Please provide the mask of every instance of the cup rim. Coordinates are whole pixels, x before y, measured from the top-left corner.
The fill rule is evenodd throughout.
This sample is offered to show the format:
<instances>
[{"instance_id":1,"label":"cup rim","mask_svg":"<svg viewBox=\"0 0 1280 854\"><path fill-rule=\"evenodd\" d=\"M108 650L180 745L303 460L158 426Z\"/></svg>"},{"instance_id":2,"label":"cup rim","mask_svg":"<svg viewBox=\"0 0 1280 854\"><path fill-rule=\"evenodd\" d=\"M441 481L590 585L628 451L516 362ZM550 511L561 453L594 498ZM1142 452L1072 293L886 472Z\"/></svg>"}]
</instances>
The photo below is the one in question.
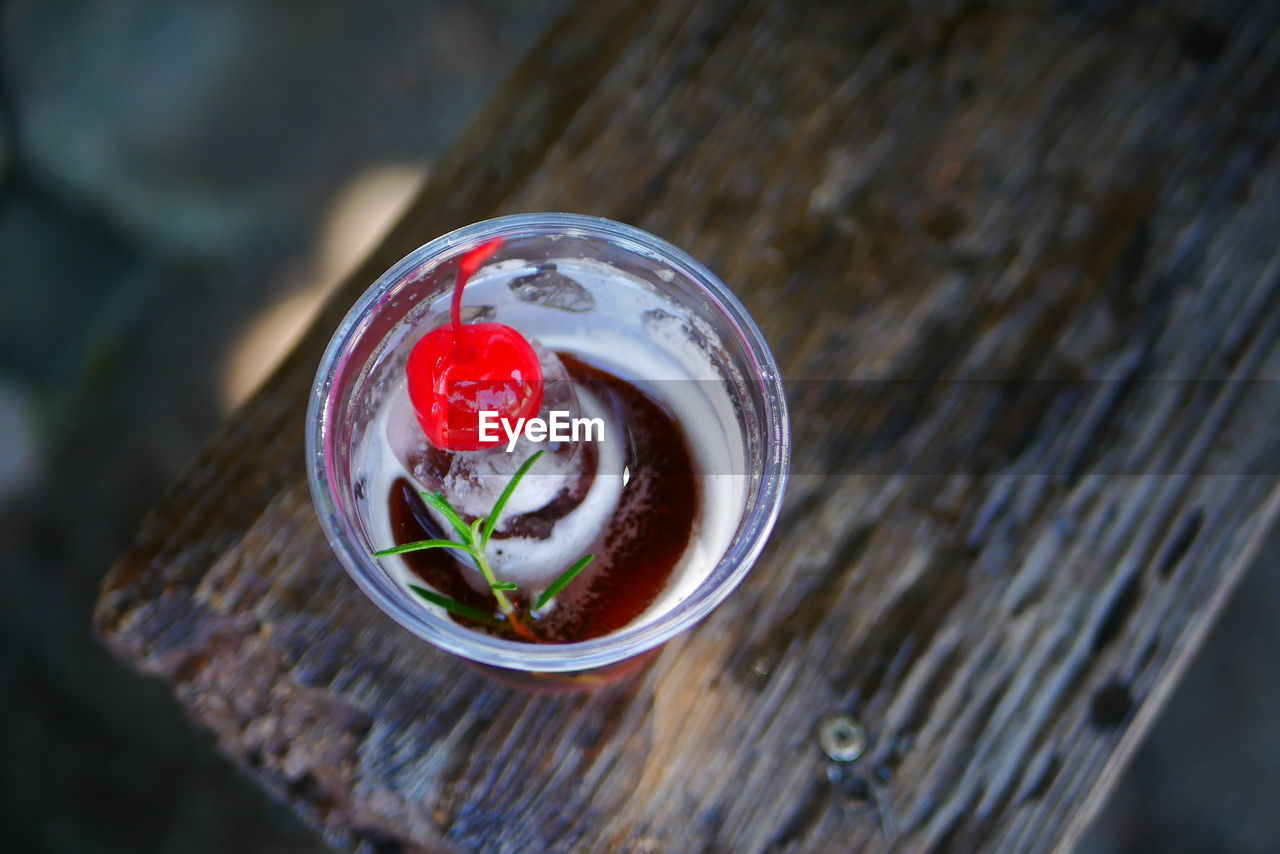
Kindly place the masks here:
<instances>
[{"instance_id":1,"label":"cup rim","mask_svg":"<svg viewBox=\"0 0 1280 854\"><path fill-rule=\"evenodd\" d=\"M607 666L655 648L702 620L739 585L759 556L779 515L790 463L790 434L786 400L777 365L760 329L739 300L716 275L683 250L643 230L600 217L566 213L528 213L493 218L456 229L417 248L380 276L357 300L337 328L321 359L308 407L305 439L309 487L319 520L331 548L355 583L377 606L408 631L445 650L477 662L515 670L541 672L570 672ZM707 579L720 579L708 587L706 581L668 611L649 621L594 639L561 644L527 644L472 631L431 610L412 606L397 582L370 556L355 547L359 539L351 520L339 508L333 469L334 455L328 452L330 421L338 406L335 380L346 366L349 350L376 307L407 276L430 261L491 237L558 233L604 239L636 253L660 260L698 287L735 333L754 363L746 380L760 395L765 415L763 472L748 474L760 482L756 498Z\"/></svg>"}]
</instances>

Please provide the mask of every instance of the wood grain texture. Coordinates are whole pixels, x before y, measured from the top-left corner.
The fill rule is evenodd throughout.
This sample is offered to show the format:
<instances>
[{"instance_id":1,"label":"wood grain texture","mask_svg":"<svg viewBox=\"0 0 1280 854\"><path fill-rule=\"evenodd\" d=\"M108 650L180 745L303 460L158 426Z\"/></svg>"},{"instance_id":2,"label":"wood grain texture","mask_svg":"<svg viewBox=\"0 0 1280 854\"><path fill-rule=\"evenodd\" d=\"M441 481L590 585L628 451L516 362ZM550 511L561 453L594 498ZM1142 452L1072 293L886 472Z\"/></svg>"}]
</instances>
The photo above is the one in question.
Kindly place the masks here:
<instances>
[{"instance_id":1,"label":"wood grain texture","mask_svg":"<svg viewBox=\"0 0 1280 854\"><path fill-rule=\"evenodd\" d=\"M149 520L105 582L96 621L109 645L138 668L164 677L224 749L340 844L360 851L1042 851L1067 847L1105 795L1280 508L1280 153L1280 21L1268 3L1096 4L660 2L587 3L564 19L463 138L406 217L345 287L276 376L223 428ZM797 470L779 531L750 580L704 624L670 644L642 677L588 696L535 696L505 688L398 629L348 581L321 537L304 484L301 421L324 340L357 293L408 250L451 228L496 214L549 209L593 213L631 222L676 242L717 269L759 320L791 384ZM834 711L855 714L871 731L867 755L843 766L826 760L815 741L817 723Z\"/></svg>"}]
</instances>

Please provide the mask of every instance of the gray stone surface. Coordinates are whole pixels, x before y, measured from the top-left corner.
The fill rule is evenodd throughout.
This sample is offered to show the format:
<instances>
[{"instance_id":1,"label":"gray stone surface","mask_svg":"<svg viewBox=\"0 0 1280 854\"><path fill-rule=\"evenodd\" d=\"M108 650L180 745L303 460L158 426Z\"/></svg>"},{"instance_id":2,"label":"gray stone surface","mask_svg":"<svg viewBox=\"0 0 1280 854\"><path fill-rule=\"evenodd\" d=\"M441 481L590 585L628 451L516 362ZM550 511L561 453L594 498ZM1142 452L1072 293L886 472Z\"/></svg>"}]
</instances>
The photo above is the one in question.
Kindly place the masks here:
<instances>
[{"instance_id":1,"label":"gray stone surface","mask_svg":"<svg viewBox=\"0 0 1280 854\"><path fill-rule=\"evenodd\" d=\"M1280 623L1276 618L1280 595L1280 533L1276 531L1237 590L1116 793L1079 848L1079 854L1123 854L1127 852L1260 854L1280 849L1280 714L1280 674L1276 656L1280 646Z\"/></svg>"},{"instance_id":2,"label":"gray stone surface","mask_svg":"<svg viewBox=\"0 0 1280 854\"><path fill-rule=\"evenodd\" d=\"M267 0L174 4L152 0L75 0L0 6L0 271L0 603L0 822L6 827L5 851L198 853L323 851L323 843L216 754L206 735L187 724L166 686L137 676L115 662L89 634L89 616L99 580L138 522L220 420L224 364L253 317L308 283L329 203L354 177L399 162L425 167L563 4L559 0L297 3Z\"/></svg>"},{"instance_id":3,"label":"gray stone surface","mask_svg":"<svg viewBox=\"0 0 1280 854\"><path fill-rule=\"evenodd\" d=\"M13 8L4 25L3 44L24 163L33 172L161 248L237 257L249 246L271 249L307 219L354 169L373 162L420 158L440 149L562 3L558 0L458 0L289 3L282 0L226 0L170 4L153 0L70 0L60 3L24 3Z\"/></svg>"}]
</instances>

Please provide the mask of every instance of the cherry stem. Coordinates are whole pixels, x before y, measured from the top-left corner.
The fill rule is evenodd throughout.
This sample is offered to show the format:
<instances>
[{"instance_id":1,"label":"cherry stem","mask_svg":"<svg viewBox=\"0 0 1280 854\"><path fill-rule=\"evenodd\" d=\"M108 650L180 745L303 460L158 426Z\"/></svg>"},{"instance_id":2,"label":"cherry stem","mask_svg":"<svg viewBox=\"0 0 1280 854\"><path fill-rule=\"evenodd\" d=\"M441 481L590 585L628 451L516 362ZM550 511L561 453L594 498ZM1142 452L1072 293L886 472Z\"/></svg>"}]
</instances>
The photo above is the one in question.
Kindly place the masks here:
<instances>
[{"instance_id":1,"label":"cherry stem","mask_svg":"<svg viewBox=\"0 0 1280 854\"><path fill-rule=\"evenodd\" d=\"M463 254L459 261L458 270L451 306L452 322L456 334L460 332L462 327L461 310L463 290L469 280L487 260L493 256L503 243L503 237L495 237L485 242Z\"/></svg>"}]
</instances>

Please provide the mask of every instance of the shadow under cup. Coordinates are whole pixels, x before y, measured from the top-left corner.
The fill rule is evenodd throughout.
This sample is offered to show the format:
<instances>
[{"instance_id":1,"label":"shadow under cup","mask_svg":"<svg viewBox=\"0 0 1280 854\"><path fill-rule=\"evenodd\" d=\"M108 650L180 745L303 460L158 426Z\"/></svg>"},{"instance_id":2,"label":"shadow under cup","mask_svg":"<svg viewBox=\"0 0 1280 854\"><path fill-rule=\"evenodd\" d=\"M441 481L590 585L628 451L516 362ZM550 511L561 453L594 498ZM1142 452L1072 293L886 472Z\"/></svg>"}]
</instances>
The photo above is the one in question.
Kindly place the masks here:
<instances>
[{"instance_id":1,"label":"shadow under cup","mask_svg":"<svg viewBox=\"0 0 1280 854\"><path fill-rule=\"evenodd\" d=\"M386 272L356 303L334 334L320 365L308 411L306 435L310 487L321 525L335 553L360 588L400 625L433 644L472 661L524 675L631 671L641 656L702 619L740 583L762 550L780 507L789 458L789 426L778 368L756 324L722 282L688 254L643 231L604 219L566 214L532 214L499 218L468 226L424 245ZM524 644L469 630L407 590L392 570L370 556L388 543L373 544L366 507L385 496L369 496L357 469L357 449L391 386L402 378L406 353L447 305L461 254L498 235L505 240L498 252L467 286L466 303L475 314L511 325L554 350L572 350L587 357L597 348L623 377L662 399L664 383L681 383L719 401L713 432L726 451L702 474L732 480L732 507L715 507L717 518L728 518L719 544L698 576L672 580L672 589L644 616L622 629L599 638L564 644ZM627 347L645 348L662 367L659 377L636 375ZM537 279L540 271L557 270L555 279ZM693 342L701 358L688 358ZM570 287L550 287L568 278Z\"/></svg>"}]
</instances>

